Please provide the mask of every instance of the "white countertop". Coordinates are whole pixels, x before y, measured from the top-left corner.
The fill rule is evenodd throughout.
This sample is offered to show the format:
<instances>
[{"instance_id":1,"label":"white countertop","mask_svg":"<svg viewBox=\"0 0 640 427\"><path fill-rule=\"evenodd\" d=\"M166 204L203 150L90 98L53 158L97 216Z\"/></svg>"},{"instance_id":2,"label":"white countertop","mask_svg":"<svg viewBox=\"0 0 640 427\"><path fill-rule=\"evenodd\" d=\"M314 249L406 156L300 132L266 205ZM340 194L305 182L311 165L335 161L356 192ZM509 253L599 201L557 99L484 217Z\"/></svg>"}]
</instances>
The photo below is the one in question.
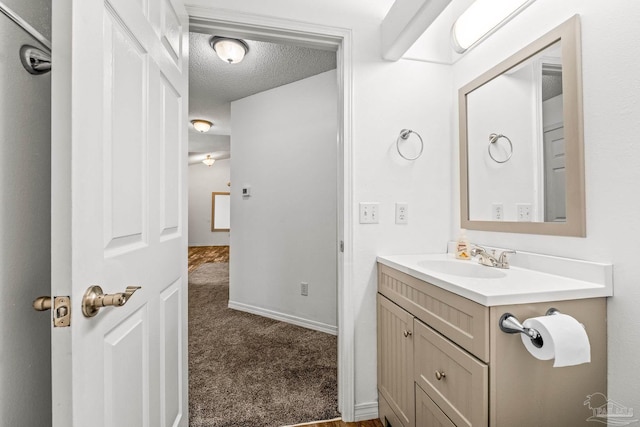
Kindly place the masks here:
<instances>
[{"instance_id":1,"label":"white countertop","mask_svg":"<svg viewBox=\"0 0 640 427\"><path fill-rule=\"evenodd\" d=\"M544 302L613 296L612 265L520 252L517 256L524 265L543 266L538 270L518 267L514 261L509 269L500 269L478 265L476 260L458 260L451 254L429 254L378 256L376 261L390 267L486 306ZM463 265L451 264L454 268L459 267L465 270L486 269L491 271L479 270L480 276L500 276L498 277L472 277L446 273L437 268L429 268L429 263L437 267L441 263L462 263ZM555 273L543 272L545 264L551 266L547 269Z\"/></svg>"}]
</instances>

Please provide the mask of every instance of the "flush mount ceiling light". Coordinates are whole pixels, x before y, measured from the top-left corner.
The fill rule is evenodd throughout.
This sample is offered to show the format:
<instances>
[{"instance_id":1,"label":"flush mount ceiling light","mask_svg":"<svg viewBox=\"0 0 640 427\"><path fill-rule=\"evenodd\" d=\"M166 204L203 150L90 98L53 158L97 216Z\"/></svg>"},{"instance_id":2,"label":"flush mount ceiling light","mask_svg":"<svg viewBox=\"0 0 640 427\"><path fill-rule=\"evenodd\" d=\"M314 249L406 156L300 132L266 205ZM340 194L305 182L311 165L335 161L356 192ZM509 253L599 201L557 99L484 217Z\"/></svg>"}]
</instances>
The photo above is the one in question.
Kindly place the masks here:
<instances>
[{"instance_id":1,"label":"flush mount ceiling light","mask_svg":"<svg viewBox=\"0 0 640 427\"><path fill-rule=\"evenodd\" d=\"M452 28L451 35L452 43L455 51L459 53L463 53L476 44L494 32L518 14L536 0L476 0L470 6L454 23Z\"/></svg>"},{"instance_id":2,"label":"flush mount ceiling light","mask_svg":"<svg viewBox=\"0 0 640 427\"><path fill-rule=\"evenodd\" d=\"M206 158L201 162L208 166L210 166L209 167L213 165L215 161L215 159L211 158L211 155L209 154L207 154Z\"/></svg>"},{"instance_id":3,"label":"flush mount ceiling light","mask_svg":"<svg viewBox=\"0 0 640 427\"><path fill-rule=\"evenodd\" d=\"M224 61L233 64L241 62L249 49L248 45L243 40L223 37L214 36L210 40L210 45L216 52L219 58Z\"/></svg>"},{"instance_id":4,"label":"flush mount ceiling light","mask_svg":"<svg viewBox=\"0 0 640 427\"><path fill-rule=\"evenodd\" d=\"M212 127L213 123L209 121L200 119L196 119L191 121L192 124L194 128L198 131L202 133L208 132L211 127Z\"/></svg>"}]
</instances>

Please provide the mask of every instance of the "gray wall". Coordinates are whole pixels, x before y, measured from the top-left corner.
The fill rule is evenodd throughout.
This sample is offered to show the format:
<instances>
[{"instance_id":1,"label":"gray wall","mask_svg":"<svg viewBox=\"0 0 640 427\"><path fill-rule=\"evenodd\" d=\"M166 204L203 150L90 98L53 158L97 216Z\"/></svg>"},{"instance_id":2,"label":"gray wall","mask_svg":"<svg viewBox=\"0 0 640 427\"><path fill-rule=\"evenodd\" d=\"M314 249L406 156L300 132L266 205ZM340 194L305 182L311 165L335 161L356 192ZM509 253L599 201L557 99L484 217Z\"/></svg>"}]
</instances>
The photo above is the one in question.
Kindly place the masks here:
<instances>
[{"instance_id":1,"label":"gray wall","mask_svg":"<svg viewBox=\"0 0 640 427\"><path fill-rule=\"evenodd\" d=\"M336 206L337 170L337 72L333 70L231 102L232 135L230 273L230 307L266 314L324 331L335 331L337 326ZM301 296L300 282L309 283L309 296ZM241 197L241 187L251 185L251 197Z\"/></svg>"},{"instance_id":2,"label":"gray wall","mask_svg":"<svg viewBox=\"0 0 640 427\"><path fill-rule=\"evenodd\" d=\"M19 48L24 44L37 45L32 38L4 16L0 15L0 283L2 290L0 302L0 426L50 426L51 419L50 314L35 312L30 305L37 296L49 294L50 272L50 81L50 75L32 76L23 69L18 56ZM3 1L46 36L50 37L50 1L30 0Z\"/></svg>"}]
</instances>

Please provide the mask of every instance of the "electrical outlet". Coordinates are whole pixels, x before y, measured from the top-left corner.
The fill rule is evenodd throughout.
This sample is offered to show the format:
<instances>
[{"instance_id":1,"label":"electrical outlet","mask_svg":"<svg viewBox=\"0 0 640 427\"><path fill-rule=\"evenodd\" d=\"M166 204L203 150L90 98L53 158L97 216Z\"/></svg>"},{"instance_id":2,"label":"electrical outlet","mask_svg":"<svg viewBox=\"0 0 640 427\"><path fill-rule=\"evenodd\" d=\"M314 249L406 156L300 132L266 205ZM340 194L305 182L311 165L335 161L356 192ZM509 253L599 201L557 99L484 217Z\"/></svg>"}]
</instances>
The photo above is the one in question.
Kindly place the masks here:
<instances>
[{"instance_id":1,"label":"electrical outlet","mask_svg":"<svg viewBox=\"0 0 640 427\"><path fill-rule=\"evenodd\" d=\"M408 224L408 204L406 203L396 203L395 206L395 223L398 224Z\"/></svg>"},{"instance_id":2,"label":"electrical outlet","mask_svg":"<svg viewBox=\"0 0 640 427\"><path fill-rule=\"evenodd\" d=\"M492 219L495 221L503 221L504 219L504 208L502 203L493 203L492 206Z\"/></svg>"},{"instance_id":3,"label":"electrical outlet","mask_svg":"<svg viewBox=\"0 0 640 427\"><path fill-rule=\"evenodd\" d=\"M304 296L308 296L309 286L310 285L306 282L301 282L301 295Z\"/></svg>"},{"instance_id":4,"label":"electrical outlet","mask_svg":"<svg viewBox=\"0 0 640 427\"><path fill-rule=\"evenodd\" d=\"M531 208L532 210L531 204L527 203L522 203L520 204L516 204L517 216L517 221L520 222L530 222L531 220Z\"/></svg>"},{"instance_id":5,"label":"electrical outlet","mask_svg":"<svg viewBox=\"0 0 640 427\"><path fill-rule=\"evenodd\" d=\"M379 222L378 217L378 213L379 203L373 202L361 202L359 205L360 209L359 216L359 220L360 224L378 224Z\"/></svg>"}]
</instances>

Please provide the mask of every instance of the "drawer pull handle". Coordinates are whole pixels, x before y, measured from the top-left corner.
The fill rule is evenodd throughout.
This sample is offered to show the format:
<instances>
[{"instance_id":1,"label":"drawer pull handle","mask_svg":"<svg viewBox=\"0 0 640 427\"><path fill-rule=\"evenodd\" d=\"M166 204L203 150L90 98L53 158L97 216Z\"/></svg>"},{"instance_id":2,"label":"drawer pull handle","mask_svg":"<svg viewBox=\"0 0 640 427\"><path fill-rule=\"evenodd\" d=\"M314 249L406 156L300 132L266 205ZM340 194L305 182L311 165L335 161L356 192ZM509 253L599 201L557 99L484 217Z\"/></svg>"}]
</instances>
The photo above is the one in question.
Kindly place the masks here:
<instances>
[{"instance_id":1,"label":"drawer pull handle","mask_svg":"<svg viewBox=\"0 0 640 427\"><path fill-rule=\"evenodd\" d=\"M404 330L403 333L404 337L408 337L412 335L412 332L407 330Z\"/></svg>"},{"instance_id":2,"label":"drawer pull handle","mask_svg":"<svg viewBox=\"0 0 640 427\"><path fill-rule=\"evenodd\" d=\"M446 378L446 376L445 372L436 370L435 372L435 376L438 381L442 380L442 379Z\"/></svg>"}]
</instances>

